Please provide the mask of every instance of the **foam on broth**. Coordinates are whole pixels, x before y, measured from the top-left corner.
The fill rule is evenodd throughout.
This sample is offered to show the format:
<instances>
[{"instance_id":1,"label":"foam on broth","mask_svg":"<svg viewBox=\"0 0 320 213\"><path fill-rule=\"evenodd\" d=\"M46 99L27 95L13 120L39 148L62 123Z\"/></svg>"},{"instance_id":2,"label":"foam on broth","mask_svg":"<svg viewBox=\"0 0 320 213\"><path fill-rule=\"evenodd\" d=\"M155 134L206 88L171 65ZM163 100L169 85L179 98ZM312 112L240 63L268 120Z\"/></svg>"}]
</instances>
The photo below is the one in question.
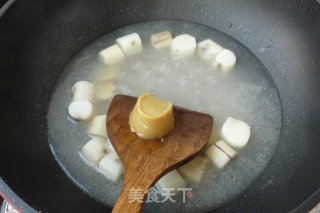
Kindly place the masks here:
<instances>
[{"instance_id":1,"label":"foam on broth","mask_svg":"<svg viewBox=\"0 0 320 213\"><path fill-rule=\"evenodd\" d=\"M163 100L168 100L176 105L207 113L214 117L214 128L219 131L226 118L230 116L243 120L251 126L251 137L247 146L238 151L238 157L231 161L224 169L217 170L211 164L207 169L200 184L187 183L192 189L192 198L186 197L186 203L182 204L182 194L178 193L174 198L178 202L150 203L144 206L144 212L201 212L212 209L228 201L244 190L265 168L273 153L279 140L282 118L280 100L275 85L262 64L249 50L236 40L216 30L197 24L179 21L153 21L128 26L107 34L92 42L72 58L61 74L53 90L48 114L49 144L56 159L67 174L79 187L101 202L109 206L114 205L121 190L122 180L117 183L113 183L82 160L79 154L80 148L90 139L87 134L87 124L83 123L74 124L67 119L67 108L71 100L71 88L74 83L80 80L94 81L97 74L104 65L98 60L98 52L114 43L116 38L134 32L140 33L143 44L143 52L139 55L128 58L120 65L121 71L115 81L115 93L119 93L137 96L146 93L153 93L157 97ZM197 56L190 59L180 60L172 60L169 49L157 51L150 46L150 35L167 29L172 32L173 36L185 33L195 36L198 42L208 38L235 52L237 56L237 64L231 72L219 72L207 61L202 60ZM95 114L105 114L111 99L95 103Z\"/></svg>"}]
</instances>

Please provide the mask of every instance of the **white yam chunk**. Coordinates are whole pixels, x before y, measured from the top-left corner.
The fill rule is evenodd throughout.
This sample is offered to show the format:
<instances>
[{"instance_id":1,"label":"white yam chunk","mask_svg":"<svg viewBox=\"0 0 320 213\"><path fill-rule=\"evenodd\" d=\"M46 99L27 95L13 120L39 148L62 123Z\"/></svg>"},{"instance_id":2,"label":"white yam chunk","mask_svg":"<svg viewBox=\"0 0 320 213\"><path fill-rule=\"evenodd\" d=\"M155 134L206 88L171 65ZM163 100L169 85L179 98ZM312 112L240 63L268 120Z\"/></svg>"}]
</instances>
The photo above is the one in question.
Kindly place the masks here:
<instances>
[{"instance_id":1,"label":"white yam chunk","mask_svg":"<svg viewBox=\"0 0 320 213\"><path fill-rule=\"evenodd\" d=\"M227 154L230 158L234 158L237 154L238 153L223 140L219 140L215 145Z\"/></svg>"},{"instance_id":2,"label":"white yam chunk","mask_svg":"<svg viewBox=\"0 0 320 213\"><path fill-rule=\"evenodd\" d=\"M185 188L186 186L184 179L181 176L177 170L173 170L165 175L157 182L157 186L162 189L175 188L173 189L181 188Z\"/></svg>"},{"instance_id":3,"label":"white yam chunk","mask_svg":"<svg viewBox=\"0 0 320 213\"><path fill-rule=\"evenodd\" d=\"M98 163L107 152L107 144L104 138L99 137L95 137L89 141L82 147L81 152L84 157L91 163L95 165L98 164Z\"/></svg>"},{"instance_id":4,"label":"white yam chunk","mask_svg":"<svg viewBox=\"0 0 320 213\"><path fill-rule=\"evenodd\" d=\"M221 70L229 70L235 65L236 61L236 56L231 50L225 49L224 50L217 54L215 58L214 65L220 69Z\"/></svg>"},{"instance_id":5,"label":"white yam chunk","mask_svg":"<svg viewBox=\"0 0 320 213\"><path fill-rule=\"evenodd\" d=\"M175 55L179 56L183 56L187 57L193 55L196 49L196 41L195 37L192 36L187 34L182 34L177 36L172 40L171 47L171 52Z\"/></svg>"},{"instance_id":6,"label":"white yam chunk","mask_svg":"<svg viewBox=\"0 0 320 213\"><path fill-rule=\"evenodd\" d=\"M98 166L98 169L104 174L112 181L115 182L120 178L123 173L123 167L118 157L115 153L109 152L103 157Z\"/></svg>"},{"instance_id":7,"label":"white yam chunk","mask_svg":"<svg viewBox=\"0 0 320 213\"><path fill-rule=\"evenodd\" d=\"M205 153L206 155L216 167L220 169L224 167L231 159L230 157L215 145L212 145Z\"/></svg>"},{"instance_id":8,"label":"white yam chunk","mask_svg":"<svg viewBox=\"0 0 320 213\"><path fill-rule=\"evenodd\" d=\"M88 133L93 136L98 136L105 137L107 136L106 129L106 115L96 115L90 123L89 128L89 129Z\"/></svg>"},{"instance_id":9,"label":"white yam chunk","mask_svg":"<svg viewBox=\"0 0 320 213\"><path fill-rule=\"evenodd\" d=\"M68 113L70 117L76 120L83 121L83 120L87 120L92 117L93 111L93 107L90 101L86 100L81 100L79 101L73 101L69 104L68 109Z\"/></svg>"},{"instance_id":10,"label":"white yam chunk","mask_svg":"<svg viewBox=\"0 0 320 213\"><path fill-rule=\"evenodd\" d=\"M217 54L223 51L224 48L210 39L207 39L203 41L198 43L197 46L197 52L199 56L205 59L210 60L214 60Z\"/></svg>"},{"instance_id":11,"label":"white yam chunk","mask_svg":"<svg viewBox=\"0 0 320 213\"><path fill-rule=\"evenodd\" d=\"M124 60L125 58L125 56L120 47L116 44L115 44L99 52L99 56L103 62L109 65L112 65L120 62Z\"/></svg>"},{"instance_id":12,"label":"white yam chunk","mask_svg":"<svg viewBox=\"0 0 320 213\"><path fill-rule=\"evenodd\" d=\"M108 67L103 67L101 71L100 71L96 77L96 80L99 81L108 81L112 80L117 77L120 72L120 68L116 66L106 66Z\"/></svg>"},{"instance_id":13,"label":"white yam chunk","mask_svg":"<svg viewBox=\"0 0 320 213\"><path fill-rule=\"evenodd\" d=\"M151 44L157 49L165 48L170 46L172 41L172 36L170 32L169 31L165 31L163 32L162 32L151 35Z\"/></svg>"},{"instance_id":14,"label":"white yam chunk","mask_svg":"<svg viewBox=\"0 0 320 213\"><path fill-rule=\"evenodd\" d=\"M109 139L108 137L107 141L108 151L111 152L116 153L116 152L110 140Z\"/></svg>"},{"instance_id":15,"label":"white yam chunk","mask_svg":"<svg viewBox=\"0 0 320 213\"><path fill-rule=\"evenodd\" d=\"M137 54L141 52L142 52L142 43L139 35L136 32L116 39L116 42L120 47L126 56L129 56Z\"/></svg>"},{"instance_id":16,"label":"white yam chunk","mask_svg":"<svg viewBox=\"0 0 320 213\"><path fill-rule=\"evenodd\" d=\"M114 88L114 86L112 82L104 81L102 82L98 82L100 83L95 84L94 89L94 95L96 99L101 100L106 100L112 95Z\"/></svg>"},{"instance_id":17,"label":"white yam chunk","mask_svg":"<svg viewBox=\"0 0 320 213\"><path fill-rule=\"evenodd\" d=\"M204 148L204 150L208 149L211 145L215 144L216 142L219 138L219 134L213 129L212 128L209 139Z\"/></svg>"},{"instance_id":18,"label":"white yam chunk","mask_svg":"<svg viewBox=\"0 0 320 213\"><path fill-rule=\"evenodd\" d=\"M236 148L241 148L245 146L248 142L250 135L250 126L246 123L240 120L230 117L229 116L223 125L221 133L222 138L232 146Z\"/></svg>"},{"instance_id":19,"label":"white yam chunk","mask_svg":"<svg viewBox=\"0 0 320 213\"><path fill-rule=\"evenodd\" d=\"M72 92L73 100L76 101L83 100L87 100L92 101L93 99L93 93L94 87L92 83L88 81L77 81L72 87Z\"/></svg>"},{"instance_id":20,"label":"white yam chunk","mask_svg":"<svg viewBox=\"0 0 320 213\"><path fill-rule=\"evenodd\" d=\"M178 169L178 170L182 175L184 177L192 181L192 182L199 183L201 180L205 171L208 162L205 158L198 156L179 168Z\"/></svg>"}]
</instances>

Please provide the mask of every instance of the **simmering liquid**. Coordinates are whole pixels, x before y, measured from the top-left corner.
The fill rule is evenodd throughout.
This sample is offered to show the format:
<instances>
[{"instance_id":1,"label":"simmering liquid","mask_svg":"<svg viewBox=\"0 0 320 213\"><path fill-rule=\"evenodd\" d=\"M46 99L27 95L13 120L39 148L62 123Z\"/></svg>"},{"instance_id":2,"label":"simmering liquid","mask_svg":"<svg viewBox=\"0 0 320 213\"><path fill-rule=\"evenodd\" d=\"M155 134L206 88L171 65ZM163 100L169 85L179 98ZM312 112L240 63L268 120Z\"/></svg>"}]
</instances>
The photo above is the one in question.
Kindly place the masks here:
<instances>
[{"instance_id":1,"label":"simmering liquid","mask_svg":"<svg viewBox=\"0 0 320 213\"><path fill-rule=\"evenodd\" d=\"M82 160L79 154L79 149L90 139L87 133L88 123L73 123L67 117L67 109L71 99L71 88L74 83L80 80L88 80L94 82L97 75L105 65L98 59L98 52L115 43L115 39L136 31L141 37L143 45L143 53L128 58L120 66L121 73L114 79L115 89L114 94L118 93L136 96L147 93L153 93L157 98L170 101L175 105L210 114L214 117L214 129L219 132L224 121L229 116L245 121L251 126L251 135L248 145L242 149L237 150L238 156L221 170L215 169L210 163L200 184L188 183L188 187L192 188L192 196L183 201L181 192L172 197L176 202L168 201L161 203L146 203L143 212L201 212L212 209L230 200L240 193L263 171L276 148L280 135L282 115L280 101L276 88L267 71L259 60L244 46L233 38L216 30L205 26L187 22L177 21L153 21L128 26L102 36L85 47L73 57L62 72L52 92L48 115L49 143L53 154L65 172L79 187L99 201L109 206L114 205L120 193L122 185L122 179L117 183L113 183ZM166 30L172 31L173 36L185 33L193 35L199 42L208 38L233 51L237 57L237 63L233 70L226 72L217 71L210 62L204 60L197 56L187 59L171 59L170 48L157 51L150 45L150 35ZM94 102L95 114L105 114L112 98L105 101ZM164 197L159 195L160 202Z\"/></svg>"}]
</instances>

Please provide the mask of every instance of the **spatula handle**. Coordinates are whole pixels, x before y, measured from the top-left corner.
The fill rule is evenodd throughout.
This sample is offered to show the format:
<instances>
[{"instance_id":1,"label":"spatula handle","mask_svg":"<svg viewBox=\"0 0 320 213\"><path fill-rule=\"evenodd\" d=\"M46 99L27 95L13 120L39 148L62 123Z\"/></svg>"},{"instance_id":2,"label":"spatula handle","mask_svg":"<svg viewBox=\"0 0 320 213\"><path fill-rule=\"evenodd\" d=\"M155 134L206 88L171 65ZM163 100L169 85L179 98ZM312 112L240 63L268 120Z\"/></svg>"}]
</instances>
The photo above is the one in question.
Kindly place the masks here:
<instances>
[{"instance_id":1,"label":"spatula handle","mask_svg":"<svg viewBox=\"0 0 320 213\"><path fill-rule=\"evenodd\" d=\"M153 179L142 174L139 176L141 177L137 176L136 178L129 175L125 175L123 187L120 195L113 209L112 213L124 213L128 212L133 213L140 213L142 210L143 205L148 191L153 184L154 184L155 180L151 180Z\"/></svg>"}]
</instances>

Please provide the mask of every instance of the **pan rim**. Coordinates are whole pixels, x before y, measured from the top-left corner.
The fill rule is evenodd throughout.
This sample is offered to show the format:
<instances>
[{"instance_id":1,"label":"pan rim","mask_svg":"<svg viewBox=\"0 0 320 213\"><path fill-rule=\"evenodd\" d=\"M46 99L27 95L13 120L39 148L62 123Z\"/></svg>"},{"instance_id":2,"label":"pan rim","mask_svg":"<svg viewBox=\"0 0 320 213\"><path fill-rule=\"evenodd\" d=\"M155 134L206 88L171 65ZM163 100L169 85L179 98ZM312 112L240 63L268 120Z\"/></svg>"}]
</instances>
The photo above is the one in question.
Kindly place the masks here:
<instances>
[{"instance_id":1,"label":"pan rim","mask_svg":"<svg viewBox=\"0 0 320 213\"><path fill-rule=\"evenodd\" d=\"M33 213L40 212L36 210L27 203L19 196L17 195L15 191L12 190L8 184L4 181L2 177L0 177L0 194L5 200L14 205L13 207L19 208L18 209L19 212L28 213Z\"/></svg>"}]
</instances>

